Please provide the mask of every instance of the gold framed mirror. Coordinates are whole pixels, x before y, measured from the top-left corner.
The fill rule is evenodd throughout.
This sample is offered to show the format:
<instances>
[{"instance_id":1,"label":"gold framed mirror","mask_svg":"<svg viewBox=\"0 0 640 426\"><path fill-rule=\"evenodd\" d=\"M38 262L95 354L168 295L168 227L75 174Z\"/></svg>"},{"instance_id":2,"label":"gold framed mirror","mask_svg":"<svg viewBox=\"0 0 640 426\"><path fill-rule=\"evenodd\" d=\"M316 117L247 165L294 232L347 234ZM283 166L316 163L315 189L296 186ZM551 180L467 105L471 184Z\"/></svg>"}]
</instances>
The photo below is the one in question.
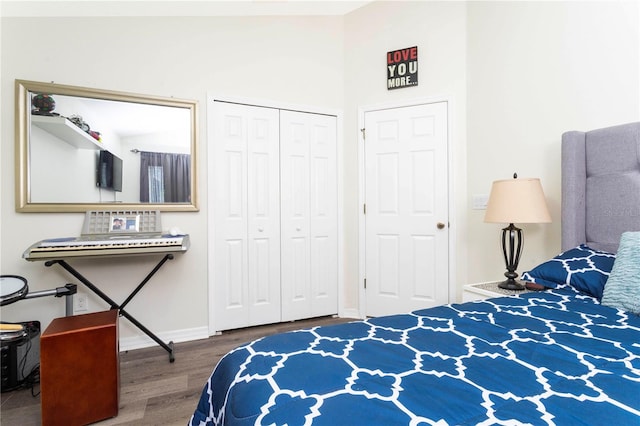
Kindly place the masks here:
<instances>
[{"instance_id":1,"label":"gold framed mirror","mask_svg":"<svg viewBox=\"0 0 640 426\"><path fill-rule=\"evenodd\" d=\"M198 104L194 101L16 79L16 159L16 212L83 212L93 210L121 210L198 211L197 178Z\"/></svg>"}]
</instances>

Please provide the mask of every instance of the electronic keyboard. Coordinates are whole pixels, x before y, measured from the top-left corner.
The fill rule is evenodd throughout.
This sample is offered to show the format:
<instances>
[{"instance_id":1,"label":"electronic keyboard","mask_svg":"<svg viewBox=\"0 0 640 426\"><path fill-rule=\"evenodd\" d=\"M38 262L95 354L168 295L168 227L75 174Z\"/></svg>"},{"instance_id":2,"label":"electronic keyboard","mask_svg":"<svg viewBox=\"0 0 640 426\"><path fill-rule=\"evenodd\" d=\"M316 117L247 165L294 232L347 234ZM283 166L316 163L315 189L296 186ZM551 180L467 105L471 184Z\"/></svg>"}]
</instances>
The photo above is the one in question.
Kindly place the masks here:
<instances>
[{"instance_id":1,"label":"electronic keyboard","mask_svg":"<svg viewBox=\"0 0 640 426\"><path fill-rule=\"evenodd\" d=\"M90 238L82 237L59 238L42 240L29 247L23 254L23 258L27 260L48 260L75 257L102 256L115 256L160 253L178 253L187 251L190 243L188 234L182 235L170 235L148 236L144 237L124 235L112 236L94 236Z\"/></svg>"}]
</instances>

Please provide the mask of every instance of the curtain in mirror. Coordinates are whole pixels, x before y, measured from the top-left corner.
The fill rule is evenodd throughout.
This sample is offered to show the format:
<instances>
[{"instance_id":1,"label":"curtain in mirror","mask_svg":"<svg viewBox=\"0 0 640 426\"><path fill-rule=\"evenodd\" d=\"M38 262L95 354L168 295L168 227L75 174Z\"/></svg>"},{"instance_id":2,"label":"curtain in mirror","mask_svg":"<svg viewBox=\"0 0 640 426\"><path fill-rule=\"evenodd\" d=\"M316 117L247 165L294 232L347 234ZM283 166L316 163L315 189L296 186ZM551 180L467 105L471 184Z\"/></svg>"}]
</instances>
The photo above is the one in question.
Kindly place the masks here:
<instances>
[{"instance_id":1,"label":"curtain in mirror","mask_svg":"<svg viewBox=\"0 0 640 426\"><path fill-rule=\"evenodd\" d=\"M190 202L190 154L161 153L157 152L148 152L142 151L140 154L140 202L151 203L185 203Z\"/></svg>"}]
</instances>

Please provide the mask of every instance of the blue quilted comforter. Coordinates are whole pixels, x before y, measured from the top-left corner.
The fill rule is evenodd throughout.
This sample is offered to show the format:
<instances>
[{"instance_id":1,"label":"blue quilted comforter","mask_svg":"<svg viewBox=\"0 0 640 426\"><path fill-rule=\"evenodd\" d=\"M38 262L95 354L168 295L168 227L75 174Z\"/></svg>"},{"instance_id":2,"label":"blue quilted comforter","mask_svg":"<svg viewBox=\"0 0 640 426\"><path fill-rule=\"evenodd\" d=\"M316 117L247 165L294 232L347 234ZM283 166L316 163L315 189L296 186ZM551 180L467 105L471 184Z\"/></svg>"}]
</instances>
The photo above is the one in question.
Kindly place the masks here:
<instances>
[{"instance_id":1,"label":"blue quilted comforter","mask_svg":"<svg viewBox=\"0 0 640 426\"><path fill-rule=\"evenodd\" d=\"M205 386L190 425L260 425L476 425L481 424L640 425L640 317L600 305L595 299L577 293L568 286L555 290L431 308L416 312L274 335L244 345L227 354L219 363Z\"/></svg>"}]
</instances>

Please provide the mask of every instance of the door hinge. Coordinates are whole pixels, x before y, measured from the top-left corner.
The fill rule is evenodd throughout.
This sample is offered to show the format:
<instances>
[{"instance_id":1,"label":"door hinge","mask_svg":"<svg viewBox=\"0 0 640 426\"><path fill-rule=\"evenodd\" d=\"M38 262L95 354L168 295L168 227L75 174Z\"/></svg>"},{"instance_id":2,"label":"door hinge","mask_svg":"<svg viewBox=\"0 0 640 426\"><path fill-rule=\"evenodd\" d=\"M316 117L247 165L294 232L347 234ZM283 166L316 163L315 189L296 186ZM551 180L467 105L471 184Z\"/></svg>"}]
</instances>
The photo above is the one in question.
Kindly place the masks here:
<instances>
[{"instance_id":1,"label":"door hinge","mask_svg":"<svg viewBox=\"0 0 640 426\"><path fill-rule=\"evenodd\" d=\"M364 278L364 288L366 289L367 284L366 283L366 278Z\"/></svg>"},{"instance_id":2,"label":"door hinge","mask_svg":"<svg viewBox=\"0 0 640 426\"><path fill-rule=\"evenodd\" d=\"M361 131L363 140L367 139L366 138L366 133L365 128L361 128L360 131Z\"/></svg>"},{"instance_id":3,"label":"door hinge","mask_svg":"<svg viewBox=\"0 0 640 426\"><path fill-rule=\"evenodd\" d=\"M366 214L366 204L367 203L363 204L363 214L367 215Z\"/></svg>"}]
</instances>

